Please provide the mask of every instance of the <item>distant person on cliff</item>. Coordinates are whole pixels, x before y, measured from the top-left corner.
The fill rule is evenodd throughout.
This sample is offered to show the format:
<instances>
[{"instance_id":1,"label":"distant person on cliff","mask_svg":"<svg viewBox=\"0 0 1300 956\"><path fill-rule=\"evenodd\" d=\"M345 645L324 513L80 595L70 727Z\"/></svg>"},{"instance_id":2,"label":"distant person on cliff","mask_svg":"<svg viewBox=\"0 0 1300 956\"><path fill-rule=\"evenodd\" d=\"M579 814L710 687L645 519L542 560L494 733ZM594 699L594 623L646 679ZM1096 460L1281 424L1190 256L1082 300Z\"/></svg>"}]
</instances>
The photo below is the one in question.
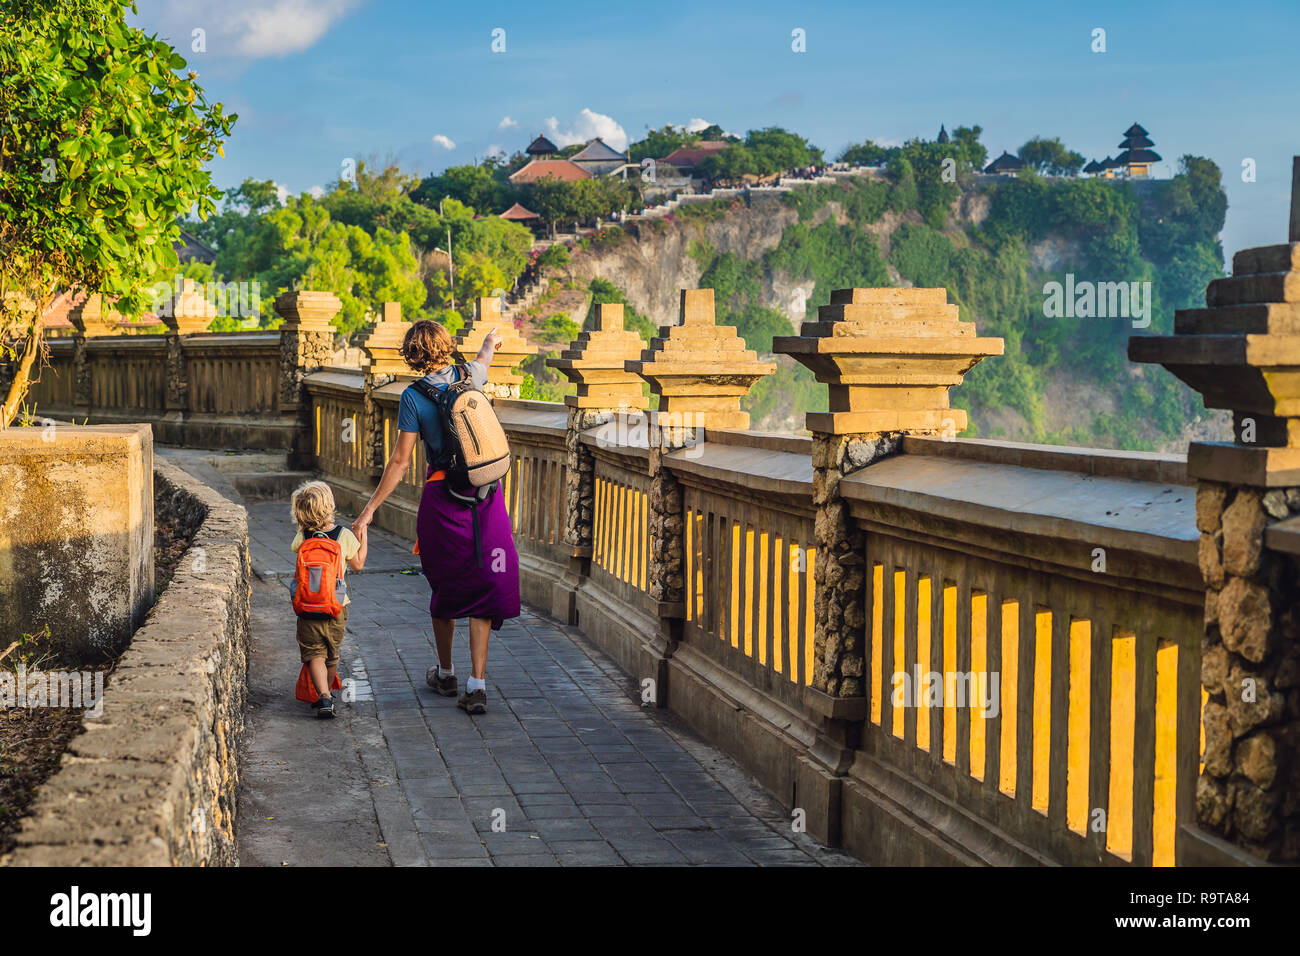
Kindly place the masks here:
<instances>
[{"instance_id":1,"label":"distant person on cliff","mask_svg":"<svg viewBox=\"0 0 1300 956\"><path fill-rule=\"evenodd\" d=\"M455 697L459 690L451 654L456 619L468 618L471 669L466 691L459 696L458 705L469 714L485 714L487 702L485 676L490 632L520 613L519 567L509 516L498 484L491 486L484 499L467 505L462 489L451 488L449 451L438 406L414 384L404 390L399 403L397 440L375 492L352 526L365 530L380 506L408 471L417 438L423 442L427 467L417 518L417 552L432 592L430 608L438 662L426 673L426 682L441 696ZM423 375L426 387L439 390L467 378L479 389L487 382L487 370L503 339L494 330L487 335L474 361L454 366L450 360L454 347L450 334L439 323L425 320L415 322L406 333L401 352L410 369Z\"/></svg>"}]
</instances>

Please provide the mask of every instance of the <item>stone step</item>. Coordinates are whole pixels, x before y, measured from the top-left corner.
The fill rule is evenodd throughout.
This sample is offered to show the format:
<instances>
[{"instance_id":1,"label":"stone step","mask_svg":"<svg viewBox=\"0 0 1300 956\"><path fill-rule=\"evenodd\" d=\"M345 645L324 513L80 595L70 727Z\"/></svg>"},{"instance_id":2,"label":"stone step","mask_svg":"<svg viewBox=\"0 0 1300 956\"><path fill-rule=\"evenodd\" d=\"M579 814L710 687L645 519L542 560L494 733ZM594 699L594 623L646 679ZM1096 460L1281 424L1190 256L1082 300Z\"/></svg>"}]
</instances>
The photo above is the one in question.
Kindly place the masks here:
<instances>
[{"instance_id":1,"label":"stone step","mask_svg":"<svg viewBox=\"0 0 1300 956\"><path fill-rule=\"evenodd\" d=\"M1207 287L1206 302L1209 307L1261 303L1300 302L1300 271L1276 271L1272 272L1250 274L1212 280Z\"/></svg>"},{"instance_id":2,"label":"stone step","mask_svg":"<svg viewBox=\"0 0 1300 956\"><path fill-rule=\"evenodd\" d=\"M1288 243L1239 250L1233 257L1233 276L1241 276L1277 272L1300 271L1300 243Z\"/></svg>"},{"instance_id":3,"label":"stone step","mask_svg":"<svg viewBox=\"0 0 1300 956\"><path fill-rule=\"evenodd\" d=\"M291 494L299 485L314 478L315 474L309 471L281 471L279 472L265 472L227 473L225 477L245 501L261 501L283 499L287 508Z\"/></svg>"},{"instance_id":4,"label":"stone step","mask_svg":"<svg viewBox=\"0 0 1300 956\"><path fill-rule=\"evenodd\" d=\"M1276 302L1254 304L1175 310L1175 334L1184 335L1225 334L1243 333L1254 334L1300 334L1300 303L1283 303Z\"/></svg>"},{"instance_id":5,"label":"stone step","mask_svg":"<svg viewBox=\"0 0 1300 956\"><path fill-rule=\"evenodd\" d=\"M861 305L898 306L940 306L947 305L947 291L943 288L860 288L835 290L831 292L830 306Z\"/></svg>"}]
</instances>

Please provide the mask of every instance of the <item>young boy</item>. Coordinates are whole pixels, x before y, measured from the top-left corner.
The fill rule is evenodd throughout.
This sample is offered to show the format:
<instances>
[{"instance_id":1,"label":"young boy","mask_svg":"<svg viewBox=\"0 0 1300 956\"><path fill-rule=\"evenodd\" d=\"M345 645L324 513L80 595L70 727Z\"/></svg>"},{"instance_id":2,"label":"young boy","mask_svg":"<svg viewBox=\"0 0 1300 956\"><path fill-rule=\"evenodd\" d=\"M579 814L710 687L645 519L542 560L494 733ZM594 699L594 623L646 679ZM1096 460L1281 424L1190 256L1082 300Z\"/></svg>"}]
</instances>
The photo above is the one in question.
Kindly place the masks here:
<instances>
[{"instance_id":1,"label":"young boy","mask_svg":"<svg viewBox=\"0 0 1300 956\"><path fill-rule=\"evenodd\" d=\"M312 706L320 718L333 718L334 704L330 690L336 677L339 651L346 629L350 598L343 587L336 596L343 609L338 617L313 619L300 616L297 620L297 638L302 662L308 665L311 677L319 698ZM338 542L346 568L361 571L367 555L367 531L363 528L359 539L350 529L337 526L334 521L335 503L331 489L322 481L309 481L299 487L292 495L291 504L292 515L299 528L291 548L296 554L306 537L323 534Z\"/></svg>"}]
</instances>

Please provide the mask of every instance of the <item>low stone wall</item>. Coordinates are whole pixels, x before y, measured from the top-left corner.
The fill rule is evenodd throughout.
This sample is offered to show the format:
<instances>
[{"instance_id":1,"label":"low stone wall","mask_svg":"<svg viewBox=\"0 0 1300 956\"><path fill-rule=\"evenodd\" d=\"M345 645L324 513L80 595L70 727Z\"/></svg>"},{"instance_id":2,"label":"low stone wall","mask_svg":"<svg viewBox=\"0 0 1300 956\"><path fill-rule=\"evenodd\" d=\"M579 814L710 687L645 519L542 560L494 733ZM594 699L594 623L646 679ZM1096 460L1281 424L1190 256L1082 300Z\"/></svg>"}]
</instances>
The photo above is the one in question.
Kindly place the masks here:
<instances>
[{"instance_id":1,"label":"low stone wall","mask_svg":"<svg viewBox=\"0 0 1300 956\"><path fill-rule=\"evenodd\" d=\"M0 430L0 585L0 637L9 636L4 645L24 634L41 634L48 625L50 638L39 642L67 666L96 666L122 652L153 601L154 582L153 553L152 435L147 425L79 426L53 424Z\"/></svg>"},{"instance_id":2,"label":"low stone wall","mask_svg":"<svg viewBox=\"0 0 1300 956\"><path fill-rule=\"evenodd\" d=\"M85 718L86 732L73 740L57 772L43 785L17 838L17 847L0 864L25 866L80 865L236 865L234 827L247 677L250 583L246 511L165 461L154 461L155 506L160 516L174 516L182 526L197 523L197 530L168 587L137 632L108 681L100 718Z\"/></svg>"}]
</instances>

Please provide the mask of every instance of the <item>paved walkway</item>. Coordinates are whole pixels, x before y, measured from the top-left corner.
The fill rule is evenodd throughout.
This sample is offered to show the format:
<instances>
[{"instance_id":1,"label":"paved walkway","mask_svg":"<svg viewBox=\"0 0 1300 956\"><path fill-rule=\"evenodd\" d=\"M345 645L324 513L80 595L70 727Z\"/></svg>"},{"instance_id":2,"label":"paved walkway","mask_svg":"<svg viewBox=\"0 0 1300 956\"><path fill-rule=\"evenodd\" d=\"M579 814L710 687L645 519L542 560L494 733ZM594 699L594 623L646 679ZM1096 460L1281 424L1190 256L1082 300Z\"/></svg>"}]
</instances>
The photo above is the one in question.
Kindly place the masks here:
<instances>
[{"instance_id":1,"label":"paved walkway","mask_svg":"<svg viewBox=\"0 0 1300 956\"><path fill-rule=\"evenodd\" d=\"M727 757L701 741L665 711L640 706L635 685L577 631L529 608L492 637L488 670L489 712L473 719L424 685L425 670L434 661L426 585L407 543L373 530L366 572L349 575L352 604L340 671L355 696L334 721L317 720L292 694L299 664L286 585L293 564L289 546L293 533L286 502L249 504L251 551L255 572L249 726L238 826L240 859L244 865L857 865L854 860L791 831L790 816ZM462 684L470 671L463 621L458 628L453 661Z\"/></svg>"}]
</instances>

